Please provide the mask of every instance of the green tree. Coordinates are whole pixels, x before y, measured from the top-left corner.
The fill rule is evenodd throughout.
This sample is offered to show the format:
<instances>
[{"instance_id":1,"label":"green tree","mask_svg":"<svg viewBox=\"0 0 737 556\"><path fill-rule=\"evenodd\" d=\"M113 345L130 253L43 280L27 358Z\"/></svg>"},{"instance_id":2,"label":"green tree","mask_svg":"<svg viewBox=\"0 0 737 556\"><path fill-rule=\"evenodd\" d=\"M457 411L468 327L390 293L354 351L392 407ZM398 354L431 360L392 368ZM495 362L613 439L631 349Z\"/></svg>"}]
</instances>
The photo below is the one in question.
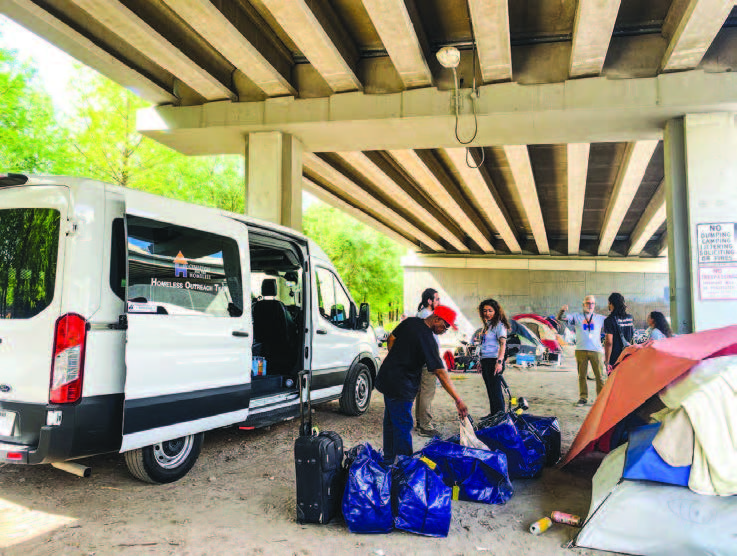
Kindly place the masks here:
<instances>
[{"instance_id":1,"label":"green tree","mask_svg":"<svg viewBox=\"0 0 737 556\"><path fill-rule=\"evenodd\" d=\"M391 311L400 313L403 295L403 274L400 262L402 251L399 245L378 232L359 222L335 208L316 202L305 211L303 217L303 233L317 242L332 260L354 299L357 303L366 302L370 303L372 312L372 321L383 325Z\"/></svg>"},{"instance_id":2,"label":"green tree","mask_svg":"<svg viewBox=\"0 0 737 556\"><path fill-rule=\"evenodd\" d=\"M242 212L244 204L244 168L243 157L233 156L194 157L182 155L136 132L136 115L138 110L149 105L134 94L101 76L81 68L76 91L77 98L76 107L71 124L74 130L72 144L77 156L79 174L109 182L193 203Z\"/></svg>"},{"instance_id":3,"label":"green tree","mask_svg":"<svg viewBox=\"0 0 737 556\"><path fill-rule=\"evenodd\" d=\"M58 121L50 97L39 87L35 70L28 65L19 62L14 52L0 49L0 171L5 172L60 174L66 173L69 169L71 160L68 144L68 131Z\"/></svg>"}]
</instances>

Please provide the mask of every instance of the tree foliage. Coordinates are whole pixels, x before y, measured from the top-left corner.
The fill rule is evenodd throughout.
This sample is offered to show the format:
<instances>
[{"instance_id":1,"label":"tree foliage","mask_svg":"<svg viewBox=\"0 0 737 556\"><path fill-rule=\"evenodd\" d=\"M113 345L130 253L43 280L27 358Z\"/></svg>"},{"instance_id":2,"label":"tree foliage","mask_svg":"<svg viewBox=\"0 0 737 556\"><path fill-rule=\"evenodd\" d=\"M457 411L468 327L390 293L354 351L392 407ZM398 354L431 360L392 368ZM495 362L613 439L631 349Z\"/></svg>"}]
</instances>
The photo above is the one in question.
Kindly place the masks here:
<instances>
[{"instance_id":1,"label":"tree foliage","mask_svg":"<svg viewBox=\"0 0 737 556\"><path fill-rule=\"evenodd\" d=\"M318 243L331 259L356 302L370 302L374 322L383 323L391 310L396 313L401 310L403 291L403 274L400 263L402 249L393 241L335 208L316 202L304 211L303 226L304 233Z\"/></svg>"},{"instance_id":2,"label":"tree foliage","mask_svg":"<svg viewBox=\"0 0 737 556\"><path fill-rule=\"evenodd\" d=\"M14 52L0 49L0 172L16 172L62 174L68 172L69 164L68 133L65 127L58 122L49 96L38 86L35 69L19 62Z\"/></svg>"}]
</instances>

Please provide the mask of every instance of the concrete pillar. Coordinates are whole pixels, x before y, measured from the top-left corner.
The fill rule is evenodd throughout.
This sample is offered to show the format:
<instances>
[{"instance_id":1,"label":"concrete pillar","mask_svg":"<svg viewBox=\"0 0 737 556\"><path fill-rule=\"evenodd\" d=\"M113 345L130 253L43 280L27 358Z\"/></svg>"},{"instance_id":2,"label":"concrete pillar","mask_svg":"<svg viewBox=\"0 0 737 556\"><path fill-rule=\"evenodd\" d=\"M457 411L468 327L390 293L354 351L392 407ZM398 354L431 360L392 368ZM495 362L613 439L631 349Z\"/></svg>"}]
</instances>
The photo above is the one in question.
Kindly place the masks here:
<instances>
[{"instance_id":1,"label":"concrete pillar","mask_svg":"<svg viewBox=\"0 0 737 556\"><path fill-rule=\"evenodd\" d=\"M246 136L246 215L289 227L301 232L302 226L302 144L293 136L281 132L272 131L251 133Z\"/></svg>"},{"instance_id":2,"label":"concrete pillar","mask_svg":"<svg viewBox=\"0 0 737 556\"><path fill-rule=\"evenodd\" d=\"M665 170L670 268L672 315L678 315L677 327L678 332L698 331L737 323L737 160L734 155L737 150L737 131L736 114L728 113L686 115L683 119L668 122L665 132Z\"/></svg>"}]
</instances>

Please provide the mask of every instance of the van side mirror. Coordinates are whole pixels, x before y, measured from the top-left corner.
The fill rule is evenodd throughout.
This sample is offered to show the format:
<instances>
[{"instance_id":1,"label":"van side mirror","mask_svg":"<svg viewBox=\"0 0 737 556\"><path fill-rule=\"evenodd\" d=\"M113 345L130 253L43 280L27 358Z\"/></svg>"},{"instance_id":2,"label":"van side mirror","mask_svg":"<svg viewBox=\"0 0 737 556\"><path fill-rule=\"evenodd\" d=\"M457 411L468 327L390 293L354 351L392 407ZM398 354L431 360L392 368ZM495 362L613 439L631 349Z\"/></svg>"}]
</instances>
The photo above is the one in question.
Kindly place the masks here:
<instances>
[{"instance_id":1,"label":"van side mirror","mask_svg":"<svg viewBox=\"0 0 737 556\"><path fill-rule=\"evenodd\" d=\"M367 330L370 322L370 307L368 303L361 303L358 317L356 325L356 329L361 330Z\"/></svg>"}]
</instances>

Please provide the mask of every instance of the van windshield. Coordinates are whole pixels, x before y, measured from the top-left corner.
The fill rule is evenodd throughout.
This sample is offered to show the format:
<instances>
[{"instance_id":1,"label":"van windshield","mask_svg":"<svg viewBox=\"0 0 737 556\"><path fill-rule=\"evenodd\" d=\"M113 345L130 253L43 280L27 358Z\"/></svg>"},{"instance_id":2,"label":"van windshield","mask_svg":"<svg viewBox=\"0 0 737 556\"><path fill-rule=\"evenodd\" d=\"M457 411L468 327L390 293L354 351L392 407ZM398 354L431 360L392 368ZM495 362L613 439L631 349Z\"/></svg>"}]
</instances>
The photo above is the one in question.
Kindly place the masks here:
<instances>
[{"instance_id":1,"label":"van windshield","mask_svg":"<svg viewBox=\"0 0 737 556\"><path fill-rule=\"evenodd\" d=\"M31 208L0 209L0 319L28 319L43 311L53 300L56 275L60 222L60 212L53 209Z\"/></svg>"}]
</instances>

